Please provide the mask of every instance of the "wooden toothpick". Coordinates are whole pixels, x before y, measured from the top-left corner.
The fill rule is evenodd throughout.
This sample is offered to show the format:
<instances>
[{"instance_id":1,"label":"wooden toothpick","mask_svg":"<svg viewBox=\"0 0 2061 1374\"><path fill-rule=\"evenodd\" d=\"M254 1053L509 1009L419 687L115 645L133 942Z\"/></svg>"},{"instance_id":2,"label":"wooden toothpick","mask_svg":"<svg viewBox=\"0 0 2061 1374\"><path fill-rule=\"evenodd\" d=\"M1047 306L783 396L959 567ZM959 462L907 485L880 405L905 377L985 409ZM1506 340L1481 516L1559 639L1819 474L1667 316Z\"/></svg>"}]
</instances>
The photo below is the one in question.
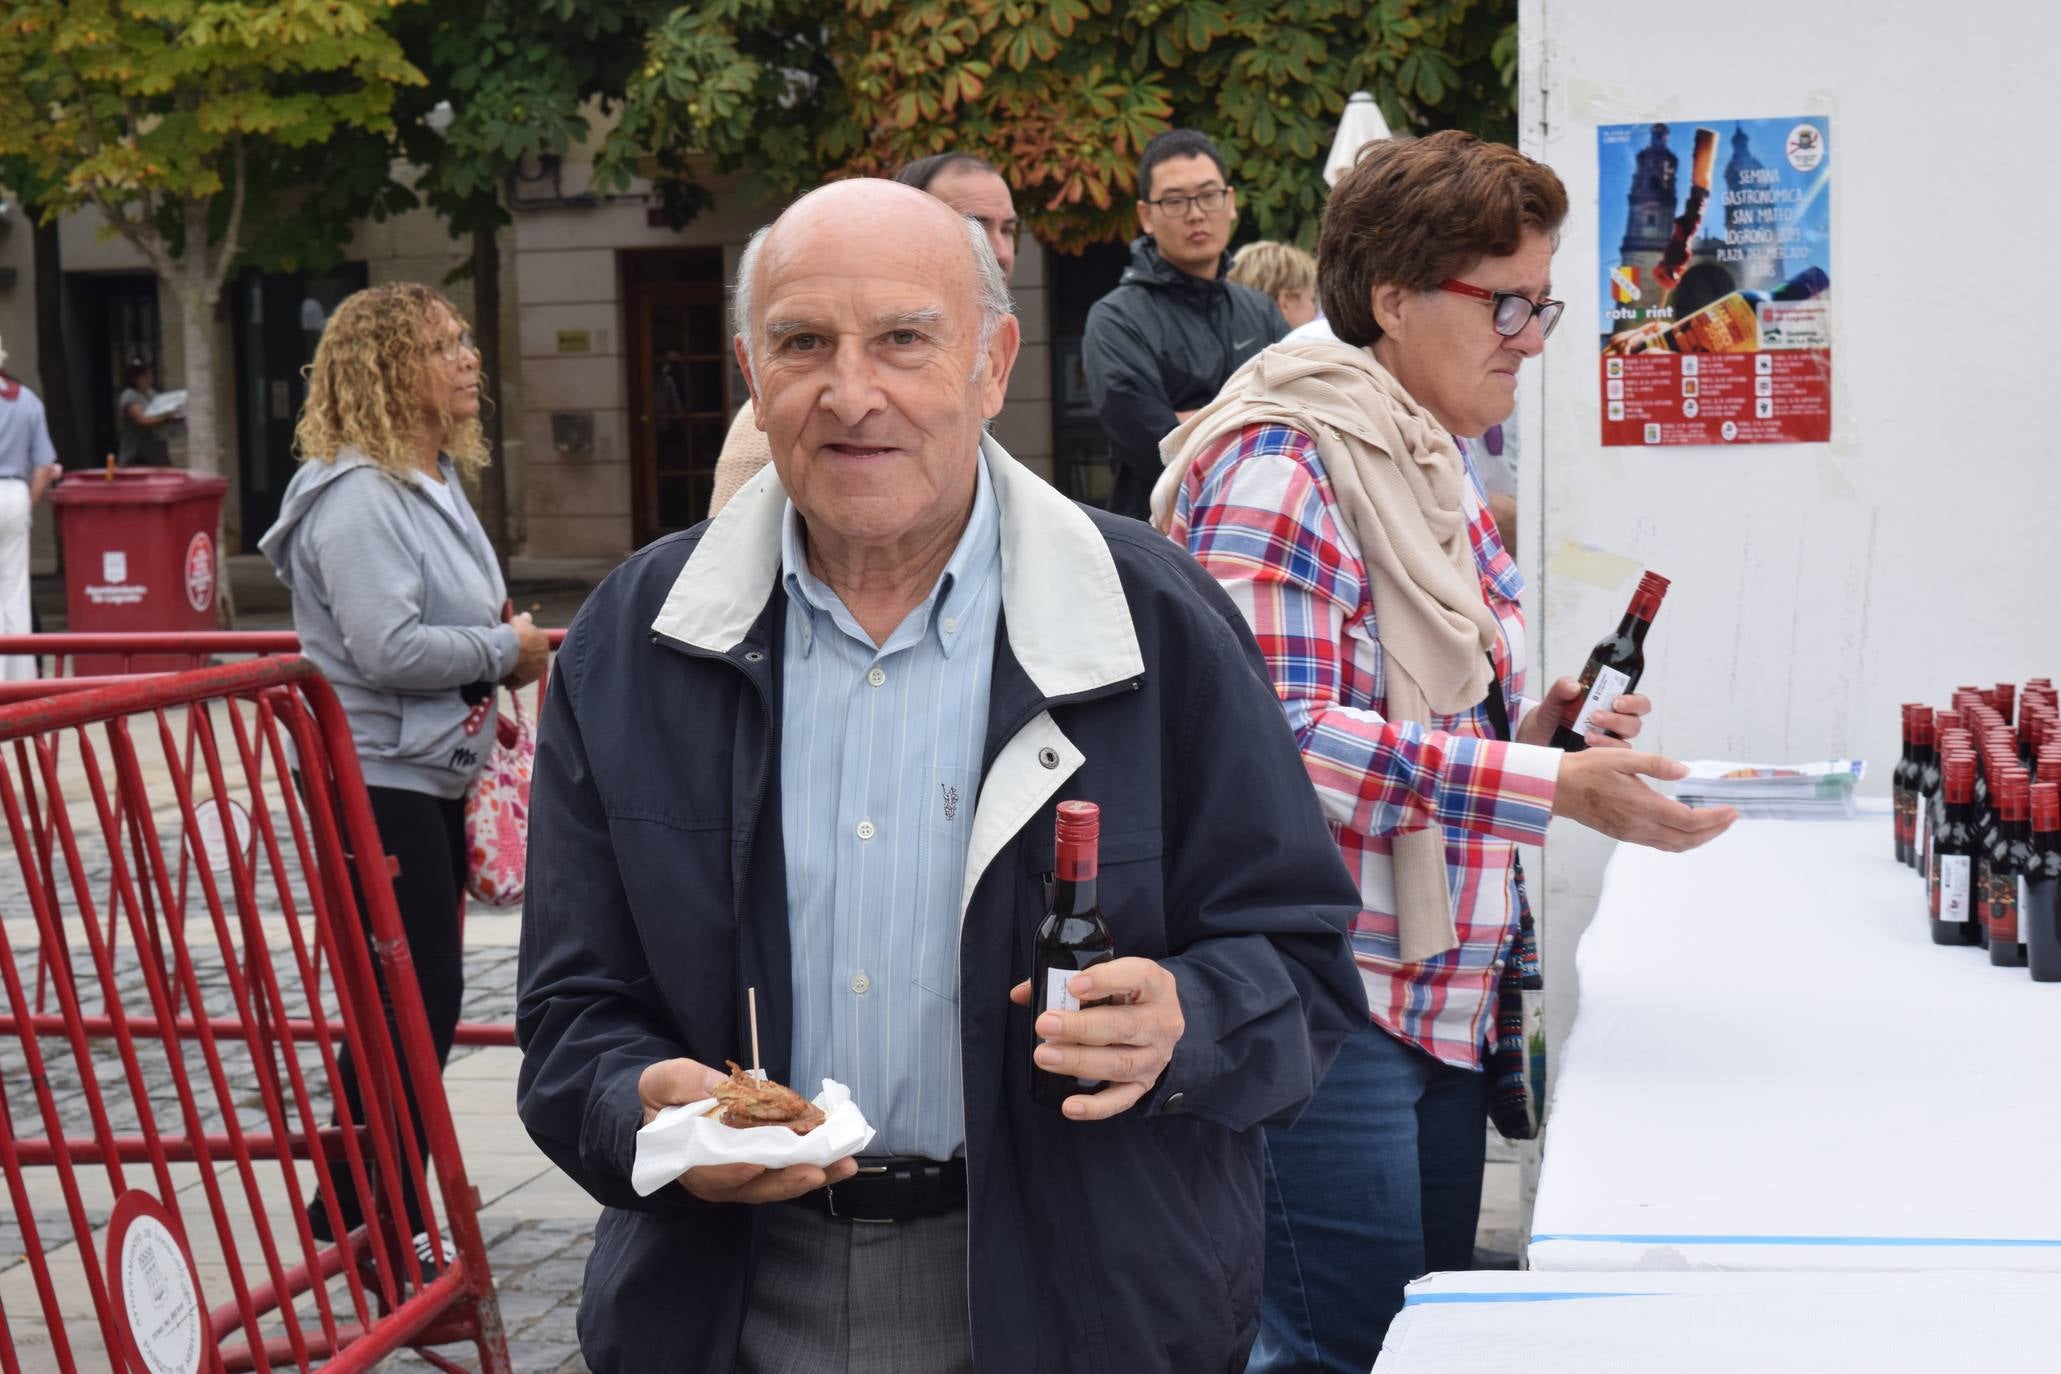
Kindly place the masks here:
<instances>
[{"instance_id":1,"label":"wooden toothpick","mask_svg":"<svg viewBox=\"0 0 2061 1374\"><path fill-rule=\"evenodd\" d=\"M756 987L748 987L749 1026L750 1030L753 1067L753 1076L761 1080L765 1078L761 1062L756 1005Z\"/></svg>"}]
</instances>

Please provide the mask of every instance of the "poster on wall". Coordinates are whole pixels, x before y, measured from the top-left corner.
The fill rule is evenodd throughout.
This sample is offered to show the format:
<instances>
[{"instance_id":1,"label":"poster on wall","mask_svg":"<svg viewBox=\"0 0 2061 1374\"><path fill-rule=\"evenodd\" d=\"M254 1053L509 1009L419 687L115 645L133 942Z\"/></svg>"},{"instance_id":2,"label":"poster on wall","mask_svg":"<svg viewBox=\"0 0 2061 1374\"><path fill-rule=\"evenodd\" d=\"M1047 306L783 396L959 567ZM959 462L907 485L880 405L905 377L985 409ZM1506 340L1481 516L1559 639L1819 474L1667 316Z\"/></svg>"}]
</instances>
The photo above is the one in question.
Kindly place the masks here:
<instances>
[{"instance_id":1,"label":"poster on wall","mask_svg":"<svg viewBox=\"0 0 2061 1374\"><path fill-rule=\"evenodd\" d=\"M1608 446L1825 442L1831 436L1831 319L1830 182L1833 158L1828 117L1805 116L1599 126L1602 443Z\"/></svg>"}]
</instances>

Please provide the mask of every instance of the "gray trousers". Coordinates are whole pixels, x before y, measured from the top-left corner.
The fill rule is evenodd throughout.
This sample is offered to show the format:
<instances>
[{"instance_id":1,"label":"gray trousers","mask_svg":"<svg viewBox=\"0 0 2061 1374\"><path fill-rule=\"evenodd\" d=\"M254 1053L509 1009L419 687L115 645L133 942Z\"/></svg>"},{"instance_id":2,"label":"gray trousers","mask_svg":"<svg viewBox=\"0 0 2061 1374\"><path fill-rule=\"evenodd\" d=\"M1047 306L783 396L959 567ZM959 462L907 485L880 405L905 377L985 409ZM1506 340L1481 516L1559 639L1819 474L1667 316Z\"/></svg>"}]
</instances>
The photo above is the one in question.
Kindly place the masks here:
<instances>
[{"instance_id":1,"label":"gray trousers","mask_svg":"<svg viewBox=\"0 0 2061 1374\"><path fill-rule=\"evenodd\" d=\"M766 1205L766 1230L740 1340L738 1374L966 1374L973 1370L967 1284L966 1210L884 1225L843 1221L791 1205Z\"/></svg>"}]
</instances>

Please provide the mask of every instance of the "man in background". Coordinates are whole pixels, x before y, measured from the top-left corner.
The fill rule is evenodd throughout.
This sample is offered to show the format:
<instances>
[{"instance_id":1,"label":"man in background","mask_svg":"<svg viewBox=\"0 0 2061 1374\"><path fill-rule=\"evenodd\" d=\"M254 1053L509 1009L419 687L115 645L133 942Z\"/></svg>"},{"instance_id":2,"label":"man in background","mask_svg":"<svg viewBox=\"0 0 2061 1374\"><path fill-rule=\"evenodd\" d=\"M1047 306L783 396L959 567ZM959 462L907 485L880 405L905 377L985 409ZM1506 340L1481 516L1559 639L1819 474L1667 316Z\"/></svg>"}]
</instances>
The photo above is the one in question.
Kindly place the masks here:
<instances>
[{"instance_id":1,"label":"man in background","mask_svg":"<svg viewBox=\"0 0 2061 1374\"><path fill-rule=\"evenodd\" d=\"M1113 513L1146 519L1151 491L1161 472L1159 441L1214 396L1236 367L1289 332L1281 312L1264 294L1228 281L1228 244L1238 213L1224 160L1212 141L1196 130L1178 129L1161 134L1146 146L1139 165L1137 211L1142 234L1131 244L1132 262L1116 288L1091 308L1083 342L1083 361L1090 392L1110 441L1113 484L1107 508Z\"/></svg>"},{"instance_id":2,"label":"man in background","mask_svg":"<svg viewBox=\"0 0 2061 1374\"><path fill-rule=\"evenodd\" d=\"M0 346L0 634L13 635L31 633L30 536L34 508L62 473L39 396L4 371L6 351ZM36 676L36 661L32 655L0 655L0 680L26 680Z\"/></svg>"}]
</instances>

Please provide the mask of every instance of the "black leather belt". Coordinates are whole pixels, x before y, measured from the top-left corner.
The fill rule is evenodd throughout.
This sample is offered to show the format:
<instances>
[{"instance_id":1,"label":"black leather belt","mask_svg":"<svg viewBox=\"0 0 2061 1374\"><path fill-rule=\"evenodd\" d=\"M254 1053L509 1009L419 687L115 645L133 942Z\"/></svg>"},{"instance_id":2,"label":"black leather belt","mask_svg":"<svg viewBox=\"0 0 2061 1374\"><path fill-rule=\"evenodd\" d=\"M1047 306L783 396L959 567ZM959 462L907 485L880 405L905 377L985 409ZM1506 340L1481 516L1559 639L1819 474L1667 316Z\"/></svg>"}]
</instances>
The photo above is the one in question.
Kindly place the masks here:
<instances>
[{"instance_id":1,"label":"black leather belt","mask_svg":"<svg viewBox=\"0 0 2061 1374\"><path fill-rule=\"evenodd\" d=\"M967 1184L963 1157L941 1162L922 1158L860 1157L858 1171L853 1177L789 1200L793 1204L842 1220L869 1223L887 1223L943 1214L966 1206Z\"/></svg>"}]
</instances>

